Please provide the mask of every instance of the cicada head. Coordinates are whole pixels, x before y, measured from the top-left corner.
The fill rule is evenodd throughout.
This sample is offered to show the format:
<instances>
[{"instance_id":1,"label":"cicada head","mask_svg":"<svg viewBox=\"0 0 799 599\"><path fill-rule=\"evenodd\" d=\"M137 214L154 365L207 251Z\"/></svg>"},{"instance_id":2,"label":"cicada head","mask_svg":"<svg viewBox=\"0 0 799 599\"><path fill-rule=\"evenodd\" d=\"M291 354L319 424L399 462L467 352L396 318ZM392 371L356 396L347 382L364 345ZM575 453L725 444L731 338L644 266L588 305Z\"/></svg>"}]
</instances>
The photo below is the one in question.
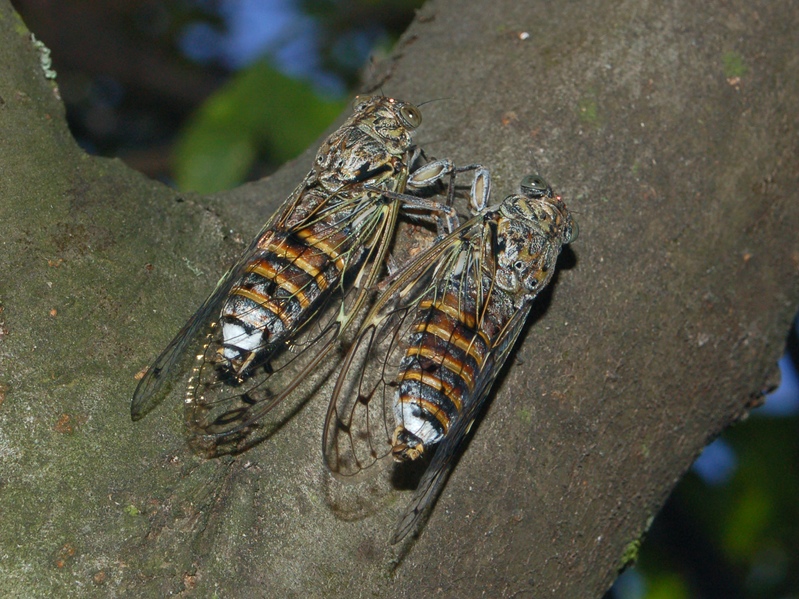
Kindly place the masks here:
<instances>
[{"instance_id":1,"label":"cicada head","mask_svg":"<svg viewBox=\"0 0 799 599\"><path fill-rule=\"evenodd\" d=\"M530 201L520 209L520 213L525 212L525 207L532 219L545 225L551 234L559 234L561 245L566 245L577 239L578 233L578 226L559 195L554 195L551 188L545 180L539 175L524 176L520 185L521 194Z\"/></svg>"},{"instance_id":2,"label":"cicada head","mask_svg":"<svg viewBox=\"0 0 799 599\"><path fill-rule=\"evenodd\" d=\"M498 286L513 296L517 305L535 296L550 280L562 246L576 238L576 225L560 196L554 196L550 187L542 178L536 175L531 175L522 179L521 194L509 196L500 204L497 226L497 259L495 279Z\"/></svg>"},{"instance_id":3,"label":"cicada head","mask_svg":"<svg viewBox=\"0 0 799 599\"><path fill-rule=\"evenodd\" d=\"M412 132L420 125L422 120L421 113L417 107L410 103L383 96L359 97L355 99L354 106L356 111L354 117L358 117L358 125L361 130L381 142L389 152L395 155L400 155L409 149L412 143Z\"/></svg>"}]
</instances>

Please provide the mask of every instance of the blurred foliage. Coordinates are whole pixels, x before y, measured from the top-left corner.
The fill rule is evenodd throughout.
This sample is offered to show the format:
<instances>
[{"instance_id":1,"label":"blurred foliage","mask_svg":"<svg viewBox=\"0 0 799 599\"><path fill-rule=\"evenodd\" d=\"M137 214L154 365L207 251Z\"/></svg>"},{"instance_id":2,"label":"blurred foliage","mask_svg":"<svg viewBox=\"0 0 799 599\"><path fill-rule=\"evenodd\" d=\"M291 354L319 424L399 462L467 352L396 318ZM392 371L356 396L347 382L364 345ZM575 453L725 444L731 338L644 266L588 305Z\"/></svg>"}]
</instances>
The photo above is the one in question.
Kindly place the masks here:
<instances>
[{"instance_id":1,"label":"blurred foliage","mask_svg":"<svg viewBox=\"0 0 799 599\"><path fill-rule=\"evenodd\" d=\"M636 567L624 576L642 576L642 592L628 592L617 589L615 599L676 599L687 598L718 599L785 599L799 597L799 418L795 417L781 418L755 415L725 432L722 436L735 452L738 462L737 470L725 484L710 485L692 471L682 480L656 519L642 547Z\"/></svg>"},{"instance_id":2,"label":"blurred foliage","mask_svg":"<svg viewBox=\"0 0 799 599\"><path fill-rule=\"evenodd\" d=\"M313 142L341 111L356 85L371 53L386 51L412 19L422 0L283 0L275 2L204 0L122 0L118 2L80 2L42 3L35 0L11 0L29 27L51 50L70 126L78 142L91 153L118 157L149 176L195 190L210 191L231 187L245 180L264 176ZM268 9L299 17L265 46L260 59L237 59L229 53L238 46L231 42L237 33L229 15L250 6L259 9L261 20ZM299 55L314 67L293 80L291 60ZM192 58L186 50L187 31L204 31ZM260 23L253 18L251 29Z\"/></svg>"},{"instance_id":3,"label":"blurred foliage","mask_svg":"<svg viewBox=\"0 0 799 599\"><path fill-rule=\"evenodd\" d=\"M669 573L652 581L651 587L647 596L650 599L688 599L691 597L685 584L681 577L675 574Z\"/></svg>"},{"instance_id":4,"label":"blurred foliage","mask_svg":"<svg viewBox=\"0 0 799 599\"><path fill-rule=\"evenodd\" d=\"M260 151L266 151L272 161L283 162L296 156L318 137L343 109L346 104L343 100L325 100L315 93L309 84L282 75L265 61L258 61L236 74L203 104L181 133L175 152L174 175L177 186L182 189L204 192L212 192L231 187L244 180Z\"/></svg>"},{"instance_id":5,"label":"blurred foliage","mask_svg":"<svg viewBox=\"0 0 799 599\"><path fill-rule=\"evenodd\" d=\"M339 75L349 89L354 89L358 83L360 70L364 67L362 47L368 43L373 54L387 53L393 43L408 26L416 10L424 4L424 0L299 0L305 12L317 19L322 26L319 40L322 62L324 68Z\"/></svg>"}]
</instances>

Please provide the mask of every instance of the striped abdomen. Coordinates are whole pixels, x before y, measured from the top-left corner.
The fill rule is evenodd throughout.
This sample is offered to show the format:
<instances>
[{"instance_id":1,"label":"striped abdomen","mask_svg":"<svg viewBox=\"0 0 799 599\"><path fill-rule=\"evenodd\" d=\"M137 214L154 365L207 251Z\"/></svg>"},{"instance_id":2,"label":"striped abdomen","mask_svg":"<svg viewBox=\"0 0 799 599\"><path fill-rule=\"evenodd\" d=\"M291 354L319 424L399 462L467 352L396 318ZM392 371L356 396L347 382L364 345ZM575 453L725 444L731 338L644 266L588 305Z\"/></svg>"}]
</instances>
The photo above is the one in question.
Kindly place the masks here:
<instances>
[{"instance_id":1,"label":"striped abdomen","mask_svg":"<svg viewBox=\"0 0 799 599\"><path fill-rule=\"evenodd\" d=\"M353 239L349 231L322 222L290 233L268 232L260 248L245 265L244 273L234 285L222 309L223 356L238 375L265 352L271 352L289 339L302 326L318 307L321 299L339 283L345 264L344 254L352 249Z\"/></svg>"},{"instance_id":2,"label":"striped abdomen","mask_svg":"<svg viewBox=\"0 0 799 599\"><path fill-rule=\"evenodd\" d=\"M450 283L445 294L421 301L410 332L410 344L401 361L397 381L398 388L394 406L395 417L398 425L393 438L393 456L398 460L416 459L425 448L439 442L447 433L454 418L461 412L471 396L491 342L484 325L477 322L473 293L461 293Z\"/></svg>"}]
</instances>

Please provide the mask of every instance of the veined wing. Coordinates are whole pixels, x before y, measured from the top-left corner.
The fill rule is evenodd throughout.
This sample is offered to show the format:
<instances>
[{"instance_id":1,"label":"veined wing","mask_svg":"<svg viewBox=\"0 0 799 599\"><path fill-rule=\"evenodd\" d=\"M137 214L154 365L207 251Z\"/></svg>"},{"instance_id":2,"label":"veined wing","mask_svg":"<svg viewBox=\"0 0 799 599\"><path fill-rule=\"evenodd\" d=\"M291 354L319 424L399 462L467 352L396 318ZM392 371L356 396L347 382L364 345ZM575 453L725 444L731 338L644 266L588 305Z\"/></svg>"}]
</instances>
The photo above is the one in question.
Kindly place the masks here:
<instances>
[{"instance_id":1,"label":"veined wing","mask_svg":"<svg viewBox=\"0 0 799 599\"><path fill-rule=\"evenodd\" d=\"M326 295L313 309L305 312L301 320L291 323L292 332L285 342L294 351L282 353L263 346L248 347L251 353L270 357L246 363L246 371L231 378L229 369L221 368L219 356L224 356L230 344L224 337L224 327L210 335L190 386L187 403L190 426L210 448L221 443L248 446L251 440L241 443L253 425L285 400L301 383L318 378L319 367L357 316L382 273L400 210L447 211L434 201L402 193L408 176L401 173L377 185L369 180L340 192L335 202L325 202L323 208L310 213L303 226L296 234L308 241L306 265L314 262L313 253L319 251L335 259L330 266L335 272L327 281L323 272L303 266L300 275L306 279L305 285L319 292L324 286ZM273 312L280 316L292 313L292 304L306 296L306 289L297 281L294 292L286 296L285 302L274 307ZM439 163L431 163L416 172L425 173L440 168ZM275 249L271 254L289 254L302 256L302 252ZM329 308L334 312L325 321L315 318ZM249 337L258 336L259 328L246 332ZM432 185L440 176L434 172L428 181ZM236 313L238 320L246 319L247 314ZM281 288L291 287L285 281Z\"/></svg>"},{"instance_id":2,"label":"veined wing","mask_svg":"<svg viewBox=\"0 0 799 599\"><path fill-rule=\"evenodd\" d=\"M134 421L141 419L161 402L184 372L188 359L193 358L215 331L221 329L218 324L221 309L236 283L247 270L247 266L259 249L268 246L292 215L296 214L298 205L303 199L308 184L307 180L297 187L278 210L273 214L236 263L219 281L213 291L153 363L138 384L131 403L131 416ZM370 237L379 238L385 237L385 230L396 223L396 215L389 210L371 210L368 218L364 218L359 210L352 210L352 203L361 200L355 199L341 200L341 194L326 194L325 200L321 201L301 219L293 219L294 231L301 230L325 218L330 224L325 229L330 232L352 226L356 218L362 218L354 246L365 243ZM362 291L349 309L342 308L343 316L338 319L348 321L364 300ZM371 281L377 276L378 270L373 268L382 254L371 260L366 260L362 266L369 274L366 278ZM354 258L352 250L342 255L342 266L345 271ZM343 189L348 196L352 196L354 187L363 187L359 184ZM385 253L386 240L378 244L379 253ZM375 254L375 248L370 247L366 250L371 254ZM342 214L341 218L336 218L336 213Z\"/></svg>"},{"instance_id":3,"label":"veined wing","mask_svg":"<svg viewBox=\"0 0 799 599\"><path fill-rule=\"evenodd\" d=\"M137 422L158 405L169 392L175 381L183 373L184 359L194 355L212 322L218 319L221 306L229 294L234 283L241 275L246 264L256 251L258 246L270 233L269 227L275 217L274 215L261 230L233 267L226 272L208 297L151 365L137 386L131 404L131 419ZM281 214L292 207L300 194L301 188L297 188L284 203L279 212Z\"/></svg>"},{"instance_id":4,"label":"veined wing","mask_svg":"<svg viewBox=\"0 0 799 599\"><path fill-rule=\"evenodd\" d=\"M475 247L480 245L481 220L477 216L418 256L398 273L392 283L379 297L367 315L346 356L329 404L323 435L323 451L327 464L333 473L346 477L357 475L391 452L393 429L393 400L397 386L396 380L400 362L407 348L408 333L424 301L447 291L446 284L453 276L469 277L468 271L479 267L474 260Z\"/></svg>"},{"instance_id":5,"label":"veined wing","mask_svg":"<svg viewBox=\"0 0 799 599\"><path fill-rule=\"evenodd\" d=\"M216 289L164 351L137 387L131 406L132 419L138 420L159 403L181 371L182 358L202 346L198 383L206 389L215 388L217 378L230 388L252 379L257 370L264 372L264 380L274 371L270 363L273 354L298 343L299 334L336 293L342 299L338 315L328 331L334 339L351 322L379 274L395 225L398 203L392 198L391 209L376 203L372 191L404 192L405 185L427 186L446 174L441 165L434 165L409 182L409 164L418 154L411 149L412 132L422 122L417 107L394 99L376 96L356 99L352 116L325 141L316 155L315 167L276 213L269 220L235 267L219 283ZM227 427L247 414L236 408ZM245 394L240 397L248 404L266 405ZM350 284L360 291L348 295L343 292ZM198 406L197 385L189 399ZM209 405L222 406L225 402L210 398ZM263 324L268 321L276 326L274 331ZM311 337L310 345L323 337ZM252 423L249 415L241 423Z\"/></svg>"},{"instance_id":6,"label":"veined wing","mask_svg":"<svg viewBox=\"0 0 799 599\"><path fill-rule=\"evenodd\" d=\"M408 534L416 532L440 493L459 457L461 447L475 420L480 414L489 396L494 383L518 337L523 328L531 307L529 302L524 308L516 312L503 331L502 335L487 357L479 376L470 402L463 401L467 408L459 416L446 437L442 440L421 479L411 501L400 518L391 541L393 545L403 540Z\"/></svg>"},{"instance_id":7,"label":"veined wing","mask_svg":"<svg viewBox=\"0 0 799 599\"><path fill-rule=\"evenodd\" d=\"M523 178L519 194L507 196L496 209L482 209L479 201L472 204L480 211L467 224L409 264L376 303L346 359L328 410L323 447L330 470L344 476L357 474L391 451L397 461L412 461L436 451L408 508L403 514L393 540L397 542L416 528L427 509L433 504L455 462L468 431L484 405L493 384L525 322L532 300L551 278L560 248L574 238L574 224L561 199L537 176ZM397 425L389 439L391 415ZM476 179L471 199L482 184Z\"/></svg>"},{"instance_id":8,"label":"veined wing","mask_svg":"<svg viewBox=\"0 0 799 599\"><path fill-rule=\"evenodd\" d=\"M521 179L520 194L508 196L496 209L486 216L485 241L483 245L494 259L485 261L488 270L484 273L488 287L484 302L485 311L479 311L482 321L476 329L483 333L483 339L490 340L473 387L462 398L463 410L459 410L449 429L438 442L436 453L424 474L410 504L401 517L393 539L394 544L416 530L422 518L435 501L455 463L464 440L490 393L492 387L523 327L533 300L551 279L562 246L576 238L576 226L560 197L554 195L546 182L535 174Z\"/></svg>"},{"instance_id":9,"label":"veined wing","mask_svg":"<svg viewBox=\"0 0 799 599\"><path fill-rule=\"evenodd\" d=\"M341 219L332 218L330 213L325 215L326 226L315 230L314 244L295 254L295 262L302 260L309 263L320 244L327 244L325 249L339 255L340 260L334 269L341 268L341 272L333 272L316 305L309 309L288 337L276 348L253 347L252 353L269 357L250 363L241 375L232 377L219 358L226 349L220 326L209 336L191 382L187 399L187 415L191 429L211 446L217 442L226 443L247 433L250 428L291 394L297 386L311 378L360 310L369 292L380 274L396 223L399 206L397 201L383 202L377 192L372 200L354 208L345 201L340 204L340 213L347 216ZM287 296L273 309L277 312L288 312L306 290L298 286L295 292ZM320 272L315 274L313 287L320 290L326 275ZM335 240L348 230L346 246L335 246ZM326 312L327 317L321 320L316 317Z\"/></svg>"}]
</instances>

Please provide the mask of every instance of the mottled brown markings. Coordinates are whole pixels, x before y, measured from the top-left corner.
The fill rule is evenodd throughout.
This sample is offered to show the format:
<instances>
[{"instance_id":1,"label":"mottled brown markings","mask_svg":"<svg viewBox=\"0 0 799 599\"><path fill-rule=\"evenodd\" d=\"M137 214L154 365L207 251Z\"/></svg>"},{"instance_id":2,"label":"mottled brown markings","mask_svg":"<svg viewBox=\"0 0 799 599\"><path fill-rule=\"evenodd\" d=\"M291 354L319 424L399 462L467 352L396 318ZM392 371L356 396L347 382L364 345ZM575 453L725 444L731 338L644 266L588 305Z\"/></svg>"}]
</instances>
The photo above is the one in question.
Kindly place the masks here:
<instances>
[{"instance_id":1,"label":"mottled brown markings","mask_svg":"<svg viewBox=\"0 0 799 599\"><path fill-rule=\"evenodd\" d=\"M388 454L401 461L414 460L430 454L432 446L439 445L394 533L396 543L417 527L422 514L438 494L478 413L522 328L534 297L550 279L561 247L576 237L576 228L564 204L539 177L523 178L520 194L509 196L496 207L486 208L488 193L483 194L483 201L474 201L475 217L410 261L382 292L366 318L346 358L329 407L324 440L325 456L331 468L343 476L354 476ZM477 189L491 190L487 170L474 178L473 201ZM348 397L357 390L359 401L353 403ZM397 419L395 428L388 420L394 415Z\"/></svg>"},{"instance_id":2,"label":"mottled brown markings","mask_svg":"<svg viewBox=\"0 0 799 599\"><path fill-rule=\"evenodd\" d=\"M203 438L199 445L213 449L216 444L247 436L251 426L286 397L301 382L309 377L357 314L382 271L400 210L408 203L416 215L441 211L451 220L454 211L419 197L391 193L436 185L444 177L459 172L447 161L436 161L411 172L419 155L412 145L411 133L422 122L418 108L387 97L357 98L352 116L321 145L312 169L258 235L235 267L221 281L208 299L142 378L132 400L131 415L137 421L161 401L165 382L180 375L181 355L199 355L188 386L186 401L188 422L193 434ZM330 321L318 322L328 304L334 304Z\"/></svg>"}]
</instances>

